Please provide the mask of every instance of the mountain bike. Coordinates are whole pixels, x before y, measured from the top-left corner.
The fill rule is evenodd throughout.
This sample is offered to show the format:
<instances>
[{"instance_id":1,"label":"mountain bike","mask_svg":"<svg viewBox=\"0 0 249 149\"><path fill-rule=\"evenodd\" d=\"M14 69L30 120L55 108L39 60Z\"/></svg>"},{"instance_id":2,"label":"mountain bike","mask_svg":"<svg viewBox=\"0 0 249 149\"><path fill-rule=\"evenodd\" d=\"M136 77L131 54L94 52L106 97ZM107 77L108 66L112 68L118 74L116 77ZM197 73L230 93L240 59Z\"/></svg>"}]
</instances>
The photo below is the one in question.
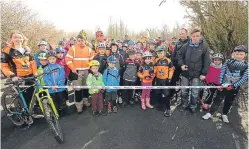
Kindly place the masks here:
<instances>
[{"instance_id":1,"label":"mountain bike","mask_svg":"<svg viewBox=\"0 0 249 149\"><path fill-rule=\"evenodd\" d=\"M58 120L59 116L54 103L47 89L42 88L42 87L39 80L38 81L38 77L52 73L53 73L59 68L57 68L39 75L38 76L23 78L24 79L19 79L16 81L8 81L3 85L7 85L7 87L3 89L3 93L1 98L1 102L2 106L6 113L8 118L14 125L19 126L25 125L25 124L29 126L33 123L32 113L34 108L35 102L38 101L38 104L45 119L49 125L50 129L52 132L55 138L58 143L62 143L64 140L62 131ZM34 92L30 102L29 108L26 101L23 95L24 91L31 87L35 87ZM24 89L19 86L23 84L26 80L31 81L32 81L33 85L29 86L28 87Z\"/></svg>"}]
</instances>

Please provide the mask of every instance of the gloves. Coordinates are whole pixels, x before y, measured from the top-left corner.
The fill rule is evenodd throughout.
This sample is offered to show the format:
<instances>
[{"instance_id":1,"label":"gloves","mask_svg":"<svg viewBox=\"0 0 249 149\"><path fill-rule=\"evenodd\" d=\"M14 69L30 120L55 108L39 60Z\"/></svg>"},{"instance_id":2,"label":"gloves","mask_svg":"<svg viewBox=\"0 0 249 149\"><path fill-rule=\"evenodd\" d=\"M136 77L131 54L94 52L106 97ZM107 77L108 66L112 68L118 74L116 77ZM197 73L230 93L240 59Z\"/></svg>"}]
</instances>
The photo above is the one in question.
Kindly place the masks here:
<instances>
[{"instance_id":1,"label":"gloves","mask_svg":"<svg viewBox=\"0 0 249 149\"><path fill-rule=\"evenodd\" d=\"M227 91L233 90L233 86L231 85L227 87L226 88Z\"/></svg>"}]
</instances>

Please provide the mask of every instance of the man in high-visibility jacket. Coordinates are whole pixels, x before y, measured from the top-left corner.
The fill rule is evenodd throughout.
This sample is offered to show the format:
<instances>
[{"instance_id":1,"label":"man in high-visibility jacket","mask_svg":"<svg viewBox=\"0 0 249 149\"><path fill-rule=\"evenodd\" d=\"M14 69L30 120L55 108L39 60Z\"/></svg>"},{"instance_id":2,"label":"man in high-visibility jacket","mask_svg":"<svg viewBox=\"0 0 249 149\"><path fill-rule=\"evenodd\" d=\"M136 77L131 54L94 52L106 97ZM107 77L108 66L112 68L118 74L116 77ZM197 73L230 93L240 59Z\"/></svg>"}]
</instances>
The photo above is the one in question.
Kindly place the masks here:
<instances>
[{"instance_id":1,"label":"man in high-visibility jacket","mask_svg":"<svg viewBox=\"0 0 249 149\"><path fill-rule=\"evenodd\" d=\"M75 76L71 79L74 81L72 81L74 86L79 86L86 85L86 79L88 75L89 63L93 58L95 54L95 53L91 48L86 45L86 37L82 36L83 35L78 35L77 38L77 43L76 45L71 47L68 52L65 58L66 62L66 63L71 70L72 72L71 76ZM82 112L83 102L86 106L90 106L87 99L86 100L82 100L83 98L83 93L85 89L75 89L75 103L77 110L78 114Z\"/></svg>"}]
</instances>

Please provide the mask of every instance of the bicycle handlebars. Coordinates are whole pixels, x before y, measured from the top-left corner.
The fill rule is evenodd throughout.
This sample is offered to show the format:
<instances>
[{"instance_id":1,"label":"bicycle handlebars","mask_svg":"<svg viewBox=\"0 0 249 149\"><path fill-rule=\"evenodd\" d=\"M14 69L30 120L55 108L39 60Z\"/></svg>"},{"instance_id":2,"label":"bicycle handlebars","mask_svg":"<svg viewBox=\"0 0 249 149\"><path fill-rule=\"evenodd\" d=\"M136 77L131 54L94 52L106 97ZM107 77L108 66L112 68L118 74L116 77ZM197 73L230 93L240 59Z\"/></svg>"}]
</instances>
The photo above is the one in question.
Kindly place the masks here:
<instances>
[{"instance_id":1,"label":"bicycle handlebars","mask_svg":"<svg viewBox=\"0 0 249 149\"><path fill-rule=\"evenodd\" d=\"M3 85L9 85L14 84L18 85L24 81L27 80L37 79L38 77L49 74L55 72L56 72L57 69L60 69L58 68L54 68L56 69L53 69L47 72L45 72L37 76L35 76L24 78L20 78L16 81L13 81L7 82Z\"/></svg>"}]
</instances>

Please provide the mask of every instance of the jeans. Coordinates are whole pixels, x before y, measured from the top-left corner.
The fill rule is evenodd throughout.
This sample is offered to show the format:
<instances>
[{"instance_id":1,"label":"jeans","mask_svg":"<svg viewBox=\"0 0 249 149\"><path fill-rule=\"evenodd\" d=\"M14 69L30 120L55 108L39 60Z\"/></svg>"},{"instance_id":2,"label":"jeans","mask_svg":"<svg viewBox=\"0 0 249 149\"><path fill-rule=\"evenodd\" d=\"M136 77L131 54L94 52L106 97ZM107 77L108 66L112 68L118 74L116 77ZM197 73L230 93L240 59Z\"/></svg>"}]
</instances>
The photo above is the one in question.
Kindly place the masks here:
<instances>
[{"instance_id":1,"label":"jeans","mask_svg":"<svg viewBox=\"0 0 249 149\"><path fill-rule=\"evenodd\" d=\"M199 95L200 89L198 88L192 88L191 91L190 104L190 108L195 109L197 106L197 100ZM189 79L185 77L182 77L181 84L181 86L200 86L200 82L199 78L195 78ZM183 106L187 106L189 101L189 89L183 89L181 90L182 96L182 102Z\"/></svg>"}]
</instances>

